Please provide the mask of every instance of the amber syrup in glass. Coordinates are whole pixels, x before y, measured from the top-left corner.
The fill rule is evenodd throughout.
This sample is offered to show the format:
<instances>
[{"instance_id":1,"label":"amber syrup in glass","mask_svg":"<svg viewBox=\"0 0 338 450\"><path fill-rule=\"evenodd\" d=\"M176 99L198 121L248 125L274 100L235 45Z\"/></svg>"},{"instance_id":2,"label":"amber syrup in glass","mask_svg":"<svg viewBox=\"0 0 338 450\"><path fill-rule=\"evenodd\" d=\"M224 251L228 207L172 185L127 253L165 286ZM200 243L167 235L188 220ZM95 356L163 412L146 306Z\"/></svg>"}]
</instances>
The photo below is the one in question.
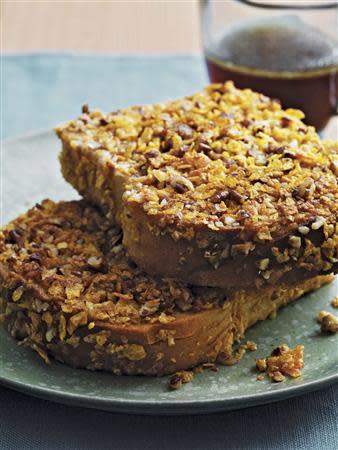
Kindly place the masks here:
<instances>
[{"instance_id":1,"label":"amber syrup in glass","mask_svg":"<svg viewBox=\"0 0 338 450\"><path fill-rule=\"evenodd\" d=\"M223 34L221 38L205 50L206 60L209 75L211 82L222 82L232 79L238 88L250 88L274 98L278 98L284 107L300 108L305 114L305 121L319 130L323 129L332 115L337 112L338 83L338 55L337 43L325 34L294 16L286 16L281 19L263 20L254 20L246 22L239 26L233 27Z\"/></svg>"}]
</instances>

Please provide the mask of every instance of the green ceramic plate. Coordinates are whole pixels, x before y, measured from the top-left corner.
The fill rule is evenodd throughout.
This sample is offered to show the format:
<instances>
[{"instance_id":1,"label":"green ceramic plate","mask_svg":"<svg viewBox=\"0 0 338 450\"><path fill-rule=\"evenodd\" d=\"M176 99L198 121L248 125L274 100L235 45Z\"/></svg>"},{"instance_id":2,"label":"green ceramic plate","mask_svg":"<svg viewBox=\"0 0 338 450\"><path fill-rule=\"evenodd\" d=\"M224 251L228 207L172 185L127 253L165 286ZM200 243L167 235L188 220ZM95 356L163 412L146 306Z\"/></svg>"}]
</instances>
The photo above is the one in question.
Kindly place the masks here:
<instances>
[{"instance_id":1,"label":"green ceramic plate","mask_svg":"<svg viewBox=\"0 0 338 450\"><path fill-rule=\"evenodd\" d=\"M35 396L66 403L107 410L137 413L162 414L203 413L241 408L275 401L319 389L338 381L338 336L321 336L315 317L321 309L332 310L330 302L338 293L338 280L330 285L326 286L283 309L275 320L268 320L255 326L247 333L246 338L253 340L258 344L257 352L247 354L239 365L231 367L221 367L218 373L206 371L195 376L194 381L178 391L171 392L167 391L167 378L119 377L104 373L75 370L55 362L47 367L35 353L18 346L1 328L0 335L0 380L4 385ZM3 142L3 184L2 219L5 223L35 203L47 197L58 200L77 198L76 194L61 178L57 156L59 144L51 132L44 132ZM273 348L282 342L292 346L299 344L305 345L305 367L301 377L281 384L274 384L267 380L257 382L254 367L254 358L268 355Z\"/></svg>"}]
</instances>

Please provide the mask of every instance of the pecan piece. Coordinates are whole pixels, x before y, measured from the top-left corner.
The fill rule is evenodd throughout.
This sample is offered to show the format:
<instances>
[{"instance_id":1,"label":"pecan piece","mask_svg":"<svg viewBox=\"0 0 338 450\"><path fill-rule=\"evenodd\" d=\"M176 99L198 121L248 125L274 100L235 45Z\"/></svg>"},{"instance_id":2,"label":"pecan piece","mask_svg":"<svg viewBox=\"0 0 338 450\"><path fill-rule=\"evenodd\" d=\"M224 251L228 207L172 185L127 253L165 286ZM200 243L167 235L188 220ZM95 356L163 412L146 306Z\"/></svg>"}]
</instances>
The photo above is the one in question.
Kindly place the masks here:
<instances>
[{"instance_id":1,"label":"pecan piece","mask_svg":"<svg viewBox=\"0 0 338 450\"><path fill-rule=\"evenodd\" d=\"M229 199L239 204L242 204L244 202L245 198L245 196L244 196L238 192L232 189L230 189L228 195Z\"/></svg>"},{"instance_id":2,"label":"pecan piece","mask_svg":"<svg viewBox=\"0 0 338 450\"><path fill-rule=\"evenodd\" d=\"M19 228L9 230L8 237L6 240L6 242L11 244L15 244L19 242L23 235L23 231Z\"/></svg>"},{"instance_id":3,"label":"pecan piece","mask_svg":"<svg viewBox=\"0 0 338 450\"><path fill-rule=\"evenodd\" d=\"M189 125L185 124L182 123L177 126L177 131L180 136L184 139L188 139L192 138L193 134L193 130L192 129Z\"/></svg>"},{"instance_id":4,"label":"pecan piece","mask_svg":"<svg viewBox=\"0 0 338 450\"><path fill-rule=\"evenodd\" d=\"M226 200L229 196L229 191L223 190L225 191L221 191L217 193L216 193L210 197L210 201L213 203L219 203Z\"/></svg>"},{"instance_id":5,"label":"pecan piece","mask_svg":"<svg viewBox=\"0 0 338 450\"><path fill-rule=\"evenodd\" d=\"M89 114L90 112L89 106L88 104L84 104L82 107L82 113L85 114Z\"/></svg>"}]
</instances>

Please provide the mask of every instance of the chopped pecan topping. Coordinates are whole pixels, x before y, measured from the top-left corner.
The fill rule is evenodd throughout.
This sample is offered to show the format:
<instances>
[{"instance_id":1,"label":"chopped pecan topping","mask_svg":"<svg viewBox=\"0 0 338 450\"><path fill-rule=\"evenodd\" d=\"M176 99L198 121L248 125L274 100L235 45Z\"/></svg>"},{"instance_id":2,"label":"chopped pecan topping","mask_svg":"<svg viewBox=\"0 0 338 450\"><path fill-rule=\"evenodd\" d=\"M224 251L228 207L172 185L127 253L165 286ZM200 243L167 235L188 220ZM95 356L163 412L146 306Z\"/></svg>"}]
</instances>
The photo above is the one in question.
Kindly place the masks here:
<instances>
[{"instance_id":1,"label":"chopped pecan topping","mask_svg":"<svg viewBox=\"0 0 338 450\"><path fill-rule=\"evenodd\" d=\"M159 156L160 156L160 152L156 150L150 150L145 153L145 156L148 158L155 158Z\"/></svg>"},{"instance_id":2,"label":"chopped pecan topping","mask_svg":"<svg viewBox=\"0 0 338 450\"><path fill-rule=\"evenodd\" d=\"M12 244L17 243L19 242L23 235L23 230L19 229L21 228L17 228L9 231L7 239L7 242Z\"/></svg>"},{"instance_id":3,"label":"chopped pecan topping","mask_svg":"<svg viewBox=\"0 0 338 450\"><path fill-rule=\"evenodd\" d=\"M185 193L185 192L189 191L189 189L187 185L182 183L178 181L174 182L173 181L173 186L176 191L177 192L181 194Z\"/></svg>"},{"instance_id":4,"label":"chopped pecan topping","mask_svg":"<svg viewBox=\"0 0 338 450\"><path fill-rule=\"evenodd\" d=\"M82 107L82 113L85 114L89 114L90 112L88 104L84 104Z\"/></svg>"},{"instance_id":5,"label":"chopped pecan topping","mask_svg":"<svg viewBox=\"0 0 338 450\"><path fill-rule=\"evenodd\" d=\"M198 144L198 150L206 153L210 152L212 149L212 148L208 143L201 141Z\"/></svg>"},{"instance_id":6,"label":"chopped pecan topping","mask_svg":"<svg viewBox=\"0 0 338 450\"><path fill-rule=\"evenodd\" d=\"M292 120L290 118L286 117L282 117L281 120L281 126L284 128L288 128L292 122Z\"/></svg>"},{"instance_id":7,"label":"chopped pecan topping","mask_svg":"<svg viewBox=\"0 0 338 450\"><path fill-rule=\"evenodd\" d=\"M192 138L193 134L193 130L189 125L185 124L179 124L177 128L178 134L184 139L188 139Z\"/></svg>"},{"instance_id":8,"label":"chopped pecan topping","mask_svg":"<svg viewBox=\"0 0 338 450\"><path fill-rule=\"evenodd\" d=\"M245 198L245 196L236 191L232 189L230 189L228 193L228 198L233 201L237 203L241 204L244 202Z\"/></svg>"},{"instance_id":9,"label":"chopped pecan topping","mask_svg":"<svg viewBox=\"0 0 338 450\"><path fill-rule=\"evenodd\" d=\"M213 203L219 203L226 200L229 196L229 191L221 191L215 194L210 197L210 201Z\"/></svg>"},{"instance_id":10,"label":"chopped pecan topping","mask_svg":"<svg viewBox=\"0 0 338 450\"><path fill-rule=\"evenodd\" d=\"M42 261L41 255L40 254L35 252L36 253L32 253L29 257L30 260L36 262L40 265L41 265Z\"/></svg>"}]
</instances>

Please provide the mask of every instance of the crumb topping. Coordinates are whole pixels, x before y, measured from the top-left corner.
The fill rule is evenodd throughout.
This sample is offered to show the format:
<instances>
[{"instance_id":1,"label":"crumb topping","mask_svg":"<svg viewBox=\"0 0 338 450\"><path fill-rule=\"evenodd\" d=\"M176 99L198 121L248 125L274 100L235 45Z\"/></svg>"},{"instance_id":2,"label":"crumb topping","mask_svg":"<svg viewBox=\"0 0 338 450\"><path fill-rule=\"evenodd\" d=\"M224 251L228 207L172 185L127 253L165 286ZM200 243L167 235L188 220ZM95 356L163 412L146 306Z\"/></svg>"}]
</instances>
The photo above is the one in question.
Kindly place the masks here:
<instances>
[{"instance_id":1,"label":"crumb topping","mask_svg":"<svg viewBox=\"0 0 338 450\"><path fill-rule=\"evenodd\" d=\"M124 324L144 322L149 323L157 322L167 323L175 319L176 314L188 311L192 312L222 305L226 297L218 288L199 288L189 287L170 279L159 280L148 275L136 267L127 257L121 244L121 231L112 225L95 209L84 202L66 202L56 203L46 200L6 226L0 234L0 276L3 288L17 307L27 307L27 298L33 298L32 311L46 311L45 319L50 326L53 319L48 311L55 306L60 305L65 321L61 323L60 333L72 334L78 327L87 326L89 330L95 328L95 322L111 322Z\"/></svg>"},{"instance_id":2,"label":"crumb topping","mask_svg":"<svg viewBox=\"0 0 338 450\"><path fill-rule=\"evenodd\" d=\"M133 107L107 114L85 108L80 118L57 129L57 133L75 149L79 147L95 154L102 164L109 164L128 177L124 202L141 206L157 226L170 232L190 236L198 229L245 232L245 240L269 241L285 233L297 224L304 235L327 224L335 224L337 220L338 189L337 185L338 163L338 152L337 143L321 141L313 128L302 123L303 113L292 109L283 110L278 102L247 89L237 90L231 82L209 85L204 91L181 99L151 106ZM300 242L295 241L291 244L296 248Z\"/></svg>"}]
</instances>

